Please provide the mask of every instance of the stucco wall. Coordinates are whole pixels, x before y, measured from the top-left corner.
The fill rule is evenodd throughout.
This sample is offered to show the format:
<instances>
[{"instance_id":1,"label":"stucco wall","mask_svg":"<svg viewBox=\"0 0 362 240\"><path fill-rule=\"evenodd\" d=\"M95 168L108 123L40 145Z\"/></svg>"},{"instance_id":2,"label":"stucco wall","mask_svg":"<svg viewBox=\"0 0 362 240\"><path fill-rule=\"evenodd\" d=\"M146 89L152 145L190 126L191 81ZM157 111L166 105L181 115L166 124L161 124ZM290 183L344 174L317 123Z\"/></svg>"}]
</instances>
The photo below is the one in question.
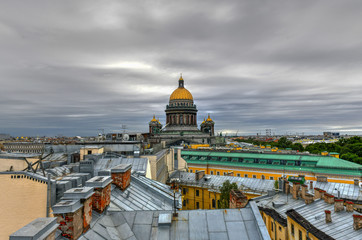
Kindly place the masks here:
<instances>
[{"instance_id":1,"label":"stucco wall","mask_svg":"<svg viewBox=\"0 0 362 240\"><path fill-rule=\"evenodd\" d=\"M0 174L0 204L1 208L0 221L0 239L9 239L9 235L21 228L35 219L41 217L46 217L47 195L47 184L38 180L32 179L24 175L6 174Z\"/></svg>"}]
</instances>

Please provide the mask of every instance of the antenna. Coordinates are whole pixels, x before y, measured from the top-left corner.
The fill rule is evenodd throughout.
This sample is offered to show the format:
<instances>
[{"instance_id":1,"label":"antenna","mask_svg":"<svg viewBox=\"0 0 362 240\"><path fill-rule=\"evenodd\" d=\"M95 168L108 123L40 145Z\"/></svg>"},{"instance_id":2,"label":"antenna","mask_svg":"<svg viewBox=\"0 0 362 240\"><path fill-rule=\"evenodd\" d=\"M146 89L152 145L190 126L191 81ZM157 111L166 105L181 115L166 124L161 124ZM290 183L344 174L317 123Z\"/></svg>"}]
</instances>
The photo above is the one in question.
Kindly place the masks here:
<instances>
[{"instance_id":1,"label":"antenna","mask_svg":"<svg viewBox=\"0 0 362 240\"><path fill-rule=\"evenodd\" d=\"M121 124L121 129L123 129L123 133L127 132L126 131L127 126L123 124Z\"/></svg>"}]
</instances>

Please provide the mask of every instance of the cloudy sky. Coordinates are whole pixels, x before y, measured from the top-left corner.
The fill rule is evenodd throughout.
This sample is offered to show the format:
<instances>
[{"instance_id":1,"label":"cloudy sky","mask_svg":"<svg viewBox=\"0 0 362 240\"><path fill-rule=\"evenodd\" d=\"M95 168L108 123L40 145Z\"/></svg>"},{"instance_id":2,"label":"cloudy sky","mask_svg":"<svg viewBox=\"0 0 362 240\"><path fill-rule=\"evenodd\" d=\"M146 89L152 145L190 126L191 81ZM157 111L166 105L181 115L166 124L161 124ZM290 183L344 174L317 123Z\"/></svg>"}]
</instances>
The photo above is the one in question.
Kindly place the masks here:
<instances>
[{"instance_id":1,"label":"cloudy sky","mask_svg":"<svg viewBox=\"0 0 362 240\"><path fill-rule=\"evenodd\" d=\"M165 120L164 109L173 90L177 87L179 74L183 73L186 88L190 90L198 107L198 121L210 113L216 123L217 131L239 132L239 134L255 134L269 128L278 135L288 132L321 133L325 131L339 131L343 133L361 133L362 101L362 1L310 1L263 1L259 0L227 1L172 1L168 0L94 1L5 0L0 2L0 132L15 135L96 135L100 128L108 132L120 129L121 124L127 125L127 131L147 131L148 123L155 113L163 124Z\"/></svg>"}]
</instances>

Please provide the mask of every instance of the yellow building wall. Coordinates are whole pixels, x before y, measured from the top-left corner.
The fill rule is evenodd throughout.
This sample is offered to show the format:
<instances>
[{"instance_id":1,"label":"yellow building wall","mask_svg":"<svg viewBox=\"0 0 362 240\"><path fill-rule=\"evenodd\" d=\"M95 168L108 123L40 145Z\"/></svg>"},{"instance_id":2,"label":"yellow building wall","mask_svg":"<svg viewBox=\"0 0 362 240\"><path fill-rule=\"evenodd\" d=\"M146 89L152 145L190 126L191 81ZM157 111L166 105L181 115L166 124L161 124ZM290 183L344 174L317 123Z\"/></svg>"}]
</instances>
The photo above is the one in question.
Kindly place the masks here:
<instances>
[{"instance_id":1,"label":"yellow building wall","mask_svg":"<svg viewBox=\"0 0 362 240\"><path fill-rule=\"evenodd\" d=\"M80 159L83 160L84 160L84 156L87 155L88 155L88 151L91 151L91 154L100 154L104 153L104 148L102 147L100 148L81 148L80 151Z\"/></svg>"},{"instance_id":2,"label":"yellow building wall","mask_svg":"<svg viewBox=\"0 0 362 240\"><path fill-rule=\"evenodd\" d=\"M17 175L7 174L0 174L0 190L1 194L0 201L1 210L0 219L0 239L9 239L9 235L16 231L37 218L46 217L47 195L47 184L30 179L23 175L19 175L24 177L22 178L11 178L11 176L17 176Z\"/></svg>"},{"instance_id":3,"label":"yellow building wall","mask_svg":"<svg viewBox=\"0 0 362 240\"><path fill-rule=\"evenodd\" d=\"M238 168L232 168L228 169L211 167L195 166L188 164L188 168L189 172L195 173L197 169L197 171L205 171L205 174L212 175L224 175L230 172L233 172L235 177L239 176L242 177L253 178L253 174L258 179L262 179L263 175L267 180L271 180L271 178L273 178L272 180L277 180L280 176L281 178L283 174L287 175L287 177L292 176L297 176L298 174L299 173L286 171L284 173L282 172L267 172L267 170L261 169L250 170L246 169ZM352 176L349 180L346 176L346 178L328 177L328 182L342 183L353 184L354 182ZM317 181L317 177L315 176L306 175L305 178L307 180Z\"/></svg>"},{"instance_id":4,"label":"yellow building wall","mask_svg":"<svg viewBox=\"0 0 362 240\"><path fill-rule=\"evenodd\" d=\"M291 240L302 240L306 239L306 235L307 233L306 229L305 229L296 222L290 218L288 217L287 216L288 228L288 239ZM308 233L308 236L310 240L319 240L319 239L310 233ZM302 233L302 238L299 238L299 231L303 232ZM294 234L292 234L292 224L294 227Z\"/></svg>"},{"instance_id":5,"label":"yellow building wall","mask_svg":"<svg viewBox=\"0 0 362 240\"><path fill-rule=\"evenodd\" d=\"M270 216L261 211L261 214L267 229L270 236L272 240L288 240L287 229L287 227L285 227L280 224L276 221Z\"/></svg>"}]
</instances>

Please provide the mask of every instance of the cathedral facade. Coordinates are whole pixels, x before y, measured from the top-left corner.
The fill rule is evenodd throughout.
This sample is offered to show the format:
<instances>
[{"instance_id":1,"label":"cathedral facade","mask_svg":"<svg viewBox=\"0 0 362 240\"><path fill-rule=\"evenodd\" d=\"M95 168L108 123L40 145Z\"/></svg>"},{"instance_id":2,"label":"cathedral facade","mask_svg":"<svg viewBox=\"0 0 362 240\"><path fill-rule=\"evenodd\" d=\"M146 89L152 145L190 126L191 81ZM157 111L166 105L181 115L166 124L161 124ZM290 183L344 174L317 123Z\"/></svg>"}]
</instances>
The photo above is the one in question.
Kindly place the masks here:
<instances>
[{"instance_id":1,"label":"cathedral facade","mask_svg":"<svg viewBox=\"0 0 362 240\"><path fill-rule=\"evenodd\" d=\"M214 134L214 123L210 116L202 122L199 130L197 123L197 108L194 102L192 94L184 87L184 81L181 75L178 84L178 88L172 92L169 99L169 103L166 107L165 111L166 115L166 123L164 127L155 117L149 122L150 143L158 143L162 141L165 141L167 145L192 144L202 143L207 144L213 144L215 139Z\"/></svg>"}]
</instances>

